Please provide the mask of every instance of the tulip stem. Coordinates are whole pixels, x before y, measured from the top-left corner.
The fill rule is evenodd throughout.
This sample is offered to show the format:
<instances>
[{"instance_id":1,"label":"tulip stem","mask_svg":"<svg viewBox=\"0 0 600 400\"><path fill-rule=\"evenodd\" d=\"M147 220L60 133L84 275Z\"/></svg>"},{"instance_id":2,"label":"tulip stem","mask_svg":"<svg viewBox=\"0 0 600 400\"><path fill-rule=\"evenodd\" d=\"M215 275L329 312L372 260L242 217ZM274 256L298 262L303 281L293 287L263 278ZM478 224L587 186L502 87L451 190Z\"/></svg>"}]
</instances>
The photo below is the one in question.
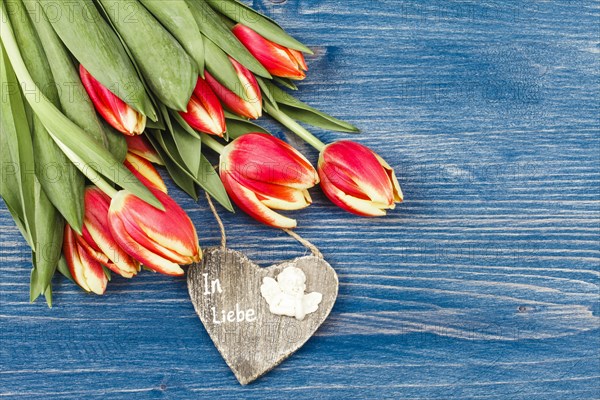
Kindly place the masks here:
<instances>
[{"instance_id":1,"label":"tulip stem","mask_svg":"<svg viewBox=\"0 0 600 400\"><path fill-rule=\"evenodd\" d=\"M316 137L310 132L303 127L293 119L283 112L276 109L265 101L264 107L266 112L272 117L293 132L298 136L304 140L318 151L321 152L326 145Z\"/></svg>"},{"instance_id":2,"label":"tulip stem","mask_svg":"<svg viewBox=\"0 0 600 400\"><path fill-rule=\"evenodd\" d=\"M201 137L202 143L206 145L214 151L220 154L224 151L225 147L224 145L223 145L213 138L206 134L202 134Z\"/></svg>"}]
</instances>

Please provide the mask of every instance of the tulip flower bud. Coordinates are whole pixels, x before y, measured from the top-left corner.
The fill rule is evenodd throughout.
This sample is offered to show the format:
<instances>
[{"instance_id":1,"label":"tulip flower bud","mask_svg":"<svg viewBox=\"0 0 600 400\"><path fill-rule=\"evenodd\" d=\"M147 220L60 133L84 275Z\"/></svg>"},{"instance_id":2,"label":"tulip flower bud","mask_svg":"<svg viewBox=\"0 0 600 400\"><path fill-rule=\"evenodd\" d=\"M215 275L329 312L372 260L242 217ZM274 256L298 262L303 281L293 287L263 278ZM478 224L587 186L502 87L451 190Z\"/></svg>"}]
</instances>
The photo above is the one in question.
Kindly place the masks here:
<instances>
[{"instance_id":1,"label":"tulip flower bud","mask_svg":"<svg viewBox=\"0 0 600 400\"><path fill-rule=\"evenodd\" d=\"M136 154L129 152L128 151L124 164L146 187L153 187L167 194L167 188L162 178L151 162Z\"/></svg>"},{"instance_id":2,"label":"tulip flower bud","mask_svg":"<svg viewBox=\"0 0 600 400\"><path fill-rule=\"evenodd\" d=\"M277 228L294 228L297 224L296 220L285 217L272 210L297 210L307 207L312 201L307 190L317 184L319 180L315 169L305 157L287 143L270 135L259 133L251 133L242 136L227 145L221 156L220 176L227 191L231 198L241 209L260 222Z\"/></svg>"},{"instance_id":3,"label":"tulip flower bud","mask_svg":"<svg viewBox=\"0 0 600 400\"><path fill-rule=\"evenodd\" d=\"M163 161L160 156L153 147L148 140L142 135L137 136L125 136L126 139L128 152L135 154L155 164L164 165Z\"/></svg>"},{"instance_id":4,"label":"tulip flower bud","mask_svg":"<svg viewBox=\"0 0 600 400\"><path fill-rule=\"evenodd\" d=\"M182 117L192 128L205 133L222 137L226 131L225 119L222 107L217 97L205 80L199 77L196 86L187 108L187 112L179 112Z\"/></svg>"},{"instance_id":5,"label":"tulip flower bud","mask_svg":"<svg viewBox=\"0 0 600 400\"><path fill-rule=\"evenodd\" d=\"M355 214L363 216L382 216L386 214L386 209L395 209L395 204L403 200L402 192L393 170L381 157L365 146L351 141L340 141L326 146L321 153L319 160L318 169L323 191L331 201L340 207Z\"/></svg>"},{"instance_id":6,"label":"tulip flower bud","mask_svg":"<svg viewBox=\"0 0 600 400\"><path fill-rule=\"evenodd\" d=\"M224 86L207 71L205 72L206 80L214 92L224 105L233 112L249 119L259 119L262 115L262 97L260 88L254 75L242 65L230 57L230 60L237 73L241 86L245 94L242 98Z\"/></svg>"},{"instance_id":7,"label":"tulip flower bud","mask_svg":"<svg viewBox=\"0 0 600 400\"><path fill-rule=\"evenodd\" d=\"M108 213L111 199L99 189L95 187L89 187L85 189L84 197L85 211L82 232L82 236L75 234L76 240L81 247L86 250L88 254L98 262L123 277L130 278L137 274L140 269L139 263L127 254L117 243L110 232L108 222Z\"/></svg>"},{"instance_id":8,"label":"tulip flower bud","mask_svg":"<svg viewBox=\"0 0 600 400\"><path fill-rule=\"evenodd\" d=\"M70 272L73 279L83 290L101 295L105 292L108 280L101 264L88 253L78 242L75 236L76 234L69 225L66 225L64 230L63 249L63 253Z\"/></svg>"},{"instance_id":9,"label":"tulip flower bud","mask_svg":"<svg viewBox=\"0 0 600 400\"><path fill-rule=\"evenodd\" d=\"M183 209L168 195L154 188L149 189L165 208L164 212L145 202L127 191L120 191L113 197L109 210L108 217L110 230L117 243L131 256L148 268L154 271L169 275L183 275L184 271L180 266L200 261L202 256L195 227Z\"/></svg>"},{"instance_id":10,"label":"tulip flower bud","mask_svg":"<svg viewBox=\"0 0 600 400\"><path fill-rule=\"evenodd\" d=\"M85 88L96 110L110 125L123 134L132 136L141 134L144 131L146 123L146 116L135 110L115 95L94 78L81 64L80 67L80 77Z\"/></svg>"},{"instance_id":11,"label":"tulip flower bud","mask_svg":"<svg viewBox=\"0 0 600 400\"><path fill-rule=\"evenodd\" d=\"M308 69L303 54L299 51L285 47L268 40L250 28L241 24L237 24L232 28L232 32L249 51L267 70L270 74L280 77L298 80L304 79L306 75L305 73Z\"/></svg>"}]
</instances>

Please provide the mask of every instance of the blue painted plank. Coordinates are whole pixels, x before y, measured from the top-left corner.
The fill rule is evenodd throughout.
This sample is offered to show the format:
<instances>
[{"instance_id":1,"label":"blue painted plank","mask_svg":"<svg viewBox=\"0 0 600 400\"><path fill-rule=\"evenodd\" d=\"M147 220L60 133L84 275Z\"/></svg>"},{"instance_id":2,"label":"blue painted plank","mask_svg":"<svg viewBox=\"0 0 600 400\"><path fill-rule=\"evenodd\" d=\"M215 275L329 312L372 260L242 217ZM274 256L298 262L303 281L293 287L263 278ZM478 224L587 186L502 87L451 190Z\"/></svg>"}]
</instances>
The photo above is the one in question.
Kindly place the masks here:
<instances>
[{"instance_id":1,"label":"blue painted plank","mask_svg":"<svg viewBox=\"0 0 600 400\"><path fill-rule=\"evenodd\" d=\"M299 233L317 245L340 274L340 296L329 320L309 343L276 370L248 387L239 387L194 314L183 280L145 273L131 281L115 278L102 298L86 295L68 282L57 278L54 309L28 302L28 250L5 208L0 209L0 396L11 398L203 398L263 398L526 399L600 399L599 311L600 257L600 3L596 1L376 1L340 0L256 1L252 3L317 50L309 60L310 77L300 84L299 98L362 127L364 133L354 138L378 150L397 170L408 200L384 219L358 219L332 206L317 189L313 207L293 214L300 219ZM282 232L257 225L247 215L222 213L232 246L264 265L301 255L305 250ZM197 225L203 246L218 244L219 232L204 200L196 204L173 187L169 188ZM316 153L267 120L266 124L316 160ZM348 135L315 130L324 140L332 141Z\"/></svg>"}]
</instances>

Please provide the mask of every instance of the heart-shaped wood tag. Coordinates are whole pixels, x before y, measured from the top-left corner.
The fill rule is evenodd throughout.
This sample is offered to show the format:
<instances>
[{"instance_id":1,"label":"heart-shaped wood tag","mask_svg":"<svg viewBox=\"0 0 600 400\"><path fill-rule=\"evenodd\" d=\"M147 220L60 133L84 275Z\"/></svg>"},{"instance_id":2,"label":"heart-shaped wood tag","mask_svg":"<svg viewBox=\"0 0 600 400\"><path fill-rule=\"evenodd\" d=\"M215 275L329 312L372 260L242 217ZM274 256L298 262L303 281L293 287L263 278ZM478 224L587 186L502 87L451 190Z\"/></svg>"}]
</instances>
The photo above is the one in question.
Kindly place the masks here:
<instances>
[{"instance_id":1,"label":"heart-shaped wood tag","mask_svg":"<svg viewBox=\"0 0 600 400\"><path fill-rule=\"evenodd\" d=\"M271 370L301 347L315 332L328 316L335 302L338 292L338 279L335 270L320 257L306 256L265 268L256 265L240 252L220 247L204 249L202 263L191 267L188 272L188 290L196 311L215 345L241 384L246 385ZM260 288L265 277L276 278L284 269L292 266L301 269L306 277L306 293L317 292L323 295L322 300L316 311L306 315L302 321L292 317L276 315L270 312L268 304L261 294Z\"/></svg>"}]
</instances>

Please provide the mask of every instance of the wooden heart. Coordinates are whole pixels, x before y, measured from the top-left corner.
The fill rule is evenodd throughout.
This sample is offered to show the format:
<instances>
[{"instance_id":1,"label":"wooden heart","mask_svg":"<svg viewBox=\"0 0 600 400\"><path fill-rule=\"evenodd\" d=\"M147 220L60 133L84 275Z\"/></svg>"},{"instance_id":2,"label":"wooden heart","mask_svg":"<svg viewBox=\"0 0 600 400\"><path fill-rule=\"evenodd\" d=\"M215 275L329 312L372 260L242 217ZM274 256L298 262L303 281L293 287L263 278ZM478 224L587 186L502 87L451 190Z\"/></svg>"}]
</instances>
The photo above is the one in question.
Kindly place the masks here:
<instances>
[{"instance_id":1,"label":"wooden heart","mask_svg":"<svg viewBox=\"0 0 600 400\"><path fill-rule=\"evenodd\" d=\"M197 313L218 350L241 384L246 385L271 370L301 347L315 332L328 316L335 302L338 292L338 279L335 271L324 259L313 256L306 256L265 268L256 265L243 254L233 250L217 247L204 250L202 263L189 268L187 280L189 293ZM306 292L319 292L324 296L316 312L309 314L301 321L291 317L272 314L266 301L261 295L260 288L264 277L276 278L283 269L294 266L302 270L306 276Z\"/></svg>"}]
</instances>

